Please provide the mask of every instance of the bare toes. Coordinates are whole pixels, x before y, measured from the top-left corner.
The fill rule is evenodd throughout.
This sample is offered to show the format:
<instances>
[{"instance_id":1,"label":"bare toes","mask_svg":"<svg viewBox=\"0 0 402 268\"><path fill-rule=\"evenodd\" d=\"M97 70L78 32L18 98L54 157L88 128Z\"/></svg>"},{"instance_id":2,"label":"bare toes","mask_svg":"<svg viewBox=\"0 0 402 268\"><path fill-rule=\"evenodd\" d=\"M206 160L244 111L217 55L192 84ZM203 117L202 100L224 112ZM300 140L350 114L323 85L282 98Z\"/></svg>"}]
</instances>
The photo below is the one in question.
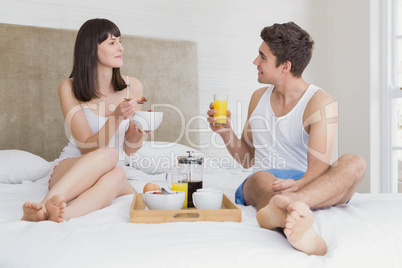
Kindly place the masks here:
<instances>
[{"instance_id":1,"label":"bare toes","mask_svg":"<svg viewBox=\"0 0 402 268\"><path fill-rule=\"evenodd\" d=\"M286 223L286 218L288 213L287 208L290 204L290 199L284 196L279 195L275 195L270 201L268 205L264 207L257 212L257 221L261 227L269 229L273 229L279 227L285 227Z\"/></svg>"},{"instance_id":2,"label":"bare toes","mask_svg":"<svg viewBox=\"0 0 402 268\"><path fill-rule=\"evenodd\" d=\"M38 222L36 221L41 221L46 219L46 214L44 210L41 208L43 208L41 204L36 203L32 202L25 202L23 206L23 218L22 216L21 220L31 221Z\"/></svg>"},{"instance_id":3,"label":"bare toes","mask_svg":"<svg viewBox=\"0 0 402 268\"><path fill-rule=\"evenodd\" d=\"M45 206L48 213L48 220L54 221L57 222L62 222L64 219L65 211L66 207L65 198L63 195L55 195L50 199L46 202Z\"/></svg>"},{"instance_id":4,"label":"bare toes","mask_svg":"<svg viewBox=\"0 0 402 268\"><path fill-rule=\"evenodd\" d=\"M310 255L322 255L326 254L327 246L325 242L316 232L313 227L314 221L314 216L312 212L309 207L305 204L301 202L296 202L288 208L289 212L286 221L286 229L285 227L284 232L290 244L295 248Z\"/></svg>"}]
</instances>

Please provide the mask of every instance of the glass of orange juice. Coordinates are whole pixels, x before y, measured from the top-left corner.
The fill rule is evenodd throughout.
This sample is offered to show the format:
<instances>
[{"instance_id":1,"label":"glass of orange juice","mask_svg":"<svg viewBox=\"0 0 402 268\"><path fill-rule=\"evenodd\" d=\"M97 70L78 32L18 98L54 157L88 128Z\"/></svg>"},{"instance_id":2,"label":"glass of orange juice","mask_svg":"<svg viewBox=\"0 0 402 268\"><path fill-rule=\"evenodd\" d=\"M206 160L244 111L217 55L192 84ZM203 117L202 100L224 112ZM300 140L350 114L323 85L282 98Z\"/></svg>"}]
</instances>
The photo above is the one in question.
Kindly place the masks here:
<instances>
[{"instance_id":1,"label":"glass of orange juice","mask_svg":"<svg viewBox=\"0 0 402 268\"><path fill-rule=\"evenodd\" d=\"M185 198L182 209L183 208L186 208L188 204L188 181L186 180L182 180L174 183L172 183L172 191L180 191L185 192Z\"/></svg>"},{"instance_id":2,"label":"glass of orange juice","mask_svg":"<svg viewBox=\"0 0 402 268\"><path fill-rule=\"evenodd\" d=\"M217 118L217 120L213 122L213 126L224 126L226 125L227 117L227 111L228 99L228 95L224 94L214 94L214 109L218 112L212 116Z\"/></svg>"},{"instance_id":3,"label":"glass of orange juice","mask_svg":"<svg viewBox=\"0 0 402 268\"><path fill-rule=\"evenodd\" d=\"M183 208L187 208L188 202L188 173L183 172L183 170L177 167L170 168L166 175L166 180L169 187L172 191L181 191L185 193L185 198L182 209Z\"/></svg>"}]
</instances>

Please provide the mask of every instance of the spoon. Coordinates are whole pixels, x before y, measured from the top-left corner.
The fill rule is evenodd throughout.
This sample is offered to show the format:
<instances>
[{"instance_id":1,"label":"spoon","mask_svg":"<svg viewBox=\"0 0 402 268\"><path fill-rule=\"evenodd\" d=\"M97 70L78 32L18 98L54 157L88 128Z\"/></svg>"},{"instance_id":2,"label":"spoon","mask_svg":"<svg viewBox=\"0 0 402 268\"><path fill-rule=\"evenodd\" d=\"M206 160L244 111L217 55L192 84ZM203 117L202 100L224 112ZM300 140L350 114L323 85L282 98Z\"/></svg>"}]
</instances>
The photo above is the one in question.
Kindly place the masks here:
<instances>
[{"instance_id":1,"label":"spoon","mask_svg":"<svg viewBox=\"0 0 402 268\"><path fill-rule=\"evenodd\" d=\"M137 100L138 105L139 104L142 104L148 101L149 100L143 97L141 99ZM126 101L128 101L132 100L132 97L128 97L124 98Z\"/></svg>"},{"instance_id":2,"label":"spoon","mask_svg":"<svg viewBox=\"0 0 402 268\"><path fill-rule=\"evenodd\" d=\"M175 194L170 192L169 192L164 188L162 186L161 191L164 195L165 194Z\"/></svg>"}]
</instances>

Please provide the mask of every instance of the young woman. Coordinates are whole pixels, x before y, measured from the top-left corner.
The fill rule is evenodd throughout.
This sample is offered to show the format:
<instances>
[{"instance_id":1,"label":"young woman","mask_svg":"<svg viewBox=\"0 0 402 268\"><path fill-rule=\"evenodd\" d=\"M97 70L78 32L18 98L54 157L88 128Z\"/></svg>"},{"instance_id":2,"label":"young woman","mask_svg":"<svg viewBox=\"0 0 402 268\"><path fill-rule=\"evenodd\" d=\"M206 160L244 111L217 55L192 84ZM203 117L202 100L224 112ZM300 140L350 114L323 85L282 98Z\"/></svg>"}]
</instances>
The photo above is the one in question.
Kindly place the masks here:
<instances>
[{"instance_id":1,"label":"young woman","mask_svg":"<svg viewBox=\"0 0 402 268\"><path fill-rule=\"evenodd\" d=\"M54 161L49 183L49 192L40 203L26 202L23 207L24 214L22 220L34 221L49 220L60 222L75 217L81 216L109 205L116 197L134 193L133 189L127 180L124 169L117 165L119 158L136 152L141 146L145 132L137 128L130 119L142 106L135 101L143 97L143 87L140 81L133 77L123 77L120 73L120 68L123 64L122 54L124 49L121 43L121 35L117 26L111 21L104 19L92 19L83 24L77 35L74 51L74 64L70 78L62 82L59 87L59 94L62 112L71 135L68 145L64 148L59 158Z\"/></svg>"}]
</instances>

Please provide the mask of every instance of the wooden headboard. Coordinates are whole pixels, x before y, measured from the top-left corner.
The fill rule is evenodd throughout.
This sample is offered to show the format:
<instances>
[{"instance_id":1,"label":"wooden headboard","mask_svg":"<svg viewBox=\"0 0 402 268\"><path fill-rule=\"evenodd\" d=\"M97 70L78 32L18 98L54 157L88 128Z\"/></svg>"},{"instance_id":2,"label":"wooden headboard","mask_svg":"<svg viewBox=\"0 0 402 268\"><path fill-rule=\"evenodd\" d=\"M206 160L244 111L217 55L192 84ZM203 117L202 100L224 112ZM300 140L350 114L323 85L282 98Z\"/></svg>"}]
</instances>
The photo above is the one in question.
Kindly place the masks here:
<instances>
[{"instance_id":1,"label":"wooden headboard","mask_svg":"<svg viewBox=\"0 0 402 268\"><path fill-rule=\"evenodd\" d=\"M60 107L58 95L58 87L61 82L68 77L72 69L73 49L77 31L4 24L0 24L0 110L0 149L20 149L36 154L50 161L58 157L63 147L67 144L68 140ZM189 119L198 114L198 93L197 46L194 42L175 40L167 40L123 35L124 55L124 63L121 73L139 78L144 86L144 95L151 100L144 105L144 110L152 109L164 112L164 120L155 133L153 140L177 142L189 146L189 142L183 131ZM197 133L191 132L190 136L191 142L198 144L199 138Z\"/></svg>"}]
</instances>

